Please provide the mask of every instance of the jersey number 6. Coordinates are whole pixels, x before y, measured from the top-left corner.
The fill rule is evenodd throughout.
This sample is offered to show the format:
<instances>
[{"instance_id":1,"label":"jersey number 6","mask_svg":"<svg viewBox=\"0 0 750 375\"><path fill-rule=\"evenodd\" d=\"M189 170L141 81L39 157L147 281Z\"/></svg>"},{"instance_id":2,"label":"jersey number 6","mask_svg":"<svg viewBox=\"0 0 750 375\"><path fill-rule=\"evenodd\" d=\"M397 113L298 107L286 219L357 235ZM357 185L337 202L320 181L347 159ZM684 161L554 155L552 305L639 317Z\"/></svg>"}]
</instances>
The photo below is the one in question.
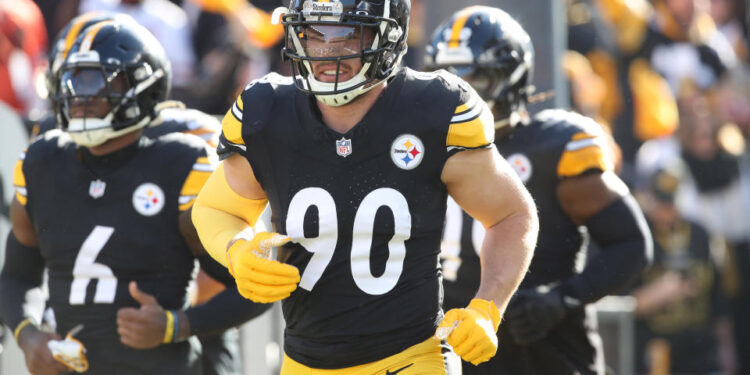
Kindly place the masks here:
<instances>
[{"instance_id":1,"label":"jersey number 6","mask_svg":"<svg viewBox=\"0 0 750 375\"><path fill-rule=\"evenodd\" d=\"M105 226L96 226L83 243L79 251L75 261L73 272L74 279L71 285L69 300L70 305L80 305L85 303L86 290L91 279L94 278L98 279L96 290L93 301L95 303L110 303L114 302L117 285L117 280L112 271L109 267L103 264L94 262L114 232L114 228Z\"/></svg>"},{"instance_id":2,"label":"jersey number 6","mask_svg":"<svg viewBox=\"0 0 750 375\"><path fill-rule=\"evenodd\" d=\"M373 295L385 294L395 287L402 272L405 255L405 241L410 238L411 226L411 216L406 198L397 190L389 188L379 188L369 193L361 202L355 216L352 235L352 247L350 256L352 276L357 286L366 293ZM315 286L333 257L338 239L338 225L336 204L330 193L321 188L305 188L297 193L291 200L287 214L286 229L289 236L313 254L301 278L299 287L309 291ZM394 217L394 234L388 243L389 254L384 273L378 277L371 275L370 258L376 213L383 206L389 208ZM319 236L312 238L305 238L303 229L305 213L312 206L316 206L319 214Z\"/></svg>"}]
</instances>

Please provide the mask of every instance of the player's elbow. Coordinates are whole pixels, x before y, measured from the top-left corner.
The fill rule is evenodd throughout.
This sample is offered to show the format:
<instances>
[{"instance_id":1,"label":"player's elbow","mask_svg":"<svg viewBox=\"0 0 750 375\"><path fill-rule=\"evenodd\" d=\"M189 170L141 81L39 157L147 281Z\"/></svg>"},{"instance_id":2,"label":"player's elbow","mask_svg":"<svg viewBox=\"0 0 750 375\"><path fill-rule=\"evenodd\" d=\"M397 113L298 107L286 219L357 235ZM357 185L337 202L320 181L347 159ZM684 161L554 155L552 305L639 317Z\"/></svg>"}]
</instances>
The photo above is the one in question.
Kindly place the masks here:
<instances>
[{"instance_id":1,"label":"player's elbow","mask_svg":"<svg viewBox=\"0 0 750 375\"><path fill-rule=\"evenodd\" d=\"M635 274L639 274L651 263L653 256L653 241L651 233L642 211L633 197L629 195L615 201L586 221L585 225L594 242L598 244L603 252L616 251L629 267L629 271Z\"/></svg>"}]
</instances>

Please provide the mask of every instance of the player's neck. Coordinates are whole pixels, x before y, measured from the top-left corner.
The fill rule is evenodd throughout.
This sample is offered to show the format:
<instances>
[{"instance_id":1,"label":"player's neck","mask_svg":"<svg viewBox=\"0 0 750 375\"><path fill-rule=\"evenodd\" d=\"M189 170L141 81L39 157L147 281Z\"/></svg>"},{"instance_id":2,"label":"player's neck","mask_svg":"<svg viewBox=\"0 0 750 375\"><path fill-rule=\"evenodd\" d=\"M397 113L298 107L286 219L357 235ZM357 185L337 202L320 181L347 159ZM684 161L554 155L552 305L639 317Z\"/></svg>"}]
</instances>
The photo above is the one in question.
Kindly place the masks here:
<instances>
[{"instance_id":1,"label":"player's neck","mask_svg":"<svg viewBox=\"0 0 750 375\"><path fill-rule=\"evenodd\" d=\"M362 120L362 119L373 106L387 85L387 81L378 85L346 105L335 107L326 105L316 100L316 103L321 113L323 122L331 129L342 134L346 133Z\"/></svg>"},{"instance_id":2,"label":"player's neck","mask_svg":"<svg viewBox=\"0 0 750 375\"><path fill-rule=\"evenodd\" d=\"M102 156L110 154L125 148L133 144L139 140L143 130L137 130L109 140L101 145L93 147L88 147L88 151L94 156Z\"/></svg>"}]
</instances>

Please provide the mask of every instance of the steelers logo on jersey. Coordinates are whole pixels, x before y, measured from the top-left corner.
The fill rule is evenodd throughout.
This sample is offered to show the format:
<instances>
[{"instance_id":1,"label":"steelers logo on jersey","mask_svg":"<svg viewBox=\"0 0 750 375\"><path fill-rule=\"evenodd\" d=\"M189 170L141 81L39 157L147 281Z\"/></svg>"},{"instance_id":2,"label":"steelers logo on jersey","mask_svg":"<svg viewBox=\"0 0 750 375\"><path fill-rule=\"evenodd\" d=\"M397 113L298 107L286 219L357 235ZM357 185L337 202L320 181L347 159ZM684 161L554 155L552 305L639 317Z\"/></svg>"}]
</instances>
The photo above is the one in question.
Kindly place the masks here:
<instances>
[{"instance_id":1,"label":"steelers logo on jersey","mask_svg":"<svg viewBox=\"0 0 750 375\"><path fill-rule=\"evenodd\" d=\"M144 183L137 187L133 194L132 202L134 207L137 212L145 216L152 216L158 214L163 209L165 202L165 196L163 190L158 186L152 183Z\"/></svg>"},{"instance_id":2,"label":"steelers logo on jersey","mask_svg":"<svg viewBox=\"0 0 750 375\"><path fill-rule=\"evenodd\" d=\"M405 134L396 138L396 139L392 144L390 152L393 161L400 169L409 170L416 168L421 162L423 158L425 150L422 141L415 136L409 134Z\"/></svg>"},{"instance_id":3,"label":"steelers logo on jersey","mask_svg":"<svg viewBox=\"0 0 750 375\"><path fill-rule=\"evenodd\" d=\"M519 153L510 155L507 159L508 163L511 165L522 181L525 184L530 178L532 174L532 165L528 157Z\"/></svg>"}]
</instances>

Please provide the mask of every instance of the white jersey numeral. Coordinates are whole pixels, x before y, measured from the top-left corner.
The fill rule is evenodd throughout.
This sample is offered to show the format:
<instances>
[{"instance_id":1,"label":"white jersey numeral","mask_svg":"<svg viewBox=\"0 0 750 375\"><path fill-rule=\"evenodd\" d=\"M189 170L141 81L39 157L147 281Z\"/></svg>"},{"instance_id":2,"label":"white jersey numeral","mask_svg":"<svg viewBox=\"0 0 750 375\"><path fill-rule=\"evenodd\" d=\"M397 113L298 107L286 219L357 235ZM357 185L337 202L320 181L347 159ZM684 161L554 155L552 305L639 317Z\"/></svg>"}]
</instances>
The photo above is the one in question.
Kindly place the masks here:
<instances>
[{"instance_id":1,"label":"white jersey numeral","mask_svg":"<svg viewBox=\"0 0 750 375\"><path fill-rule=\"evenodd\" d=\"M357 286L366 293L373 295L383 295L395 287L403 270L405 255L405 241L411 237L411 216L406 199L399 191L389 188L380 188L368 194L361 203L355 215L352 237L352 247L350 255L352 276ZM338 239L338 222L336 205L334 199L326 190L319 188L306 188L297 193L291 200L287 215L287 234L313 255L301 277L299 287L311 291L322 275L333 257ZM377 277L371 274L370 259L376 213L382 207L389 207L394 219L394 234L388 244L389 254L384 273ZM303 227L305 214L312 205L318 209L319 223L319 235L313 238L305 238Z\"/></svg>"},{"instance_id":2,"label":"white jersey numeral","mask_svg":"<svg viewBox=\"0 0 750 375\"><path fill-rule=\"evenodd\" d=\"M111 269L105 265L95 262L97 257L104 247L114 232L114 228L103 226L96 226L83 243L77 255L73 271L74 280L71 285L69 300L70 305L80 305L85 303L86 295L86 290L91 279L98 279L96 290L94 298L94 303L110 303L114 302L117 285L117 281Z\"/></svg>"},{"instance_id":3,"label":"white jersey numeral","mask_svg":"<svg viewBox=\"0 0 750 375\"><path fill-rule=\"evenodd\" d=\"M335 202L328 192L320 188L306 188L297 193L291 201L287 215L287 234L295 241L301 244L305 249L313 254L300 280L299 287L310 291L322 275L333 257L338 237L338 226ZM303 229L305 213L312 206L317 207L319 219L319 236L312 238L305 238Z\"/></svg>"},{"instance_id":4,"label":"white jersey numeral","mask_svg":"<svg viewBox=\"0 0 750 375\"><path fill-rule=\"evenodd\" d=\"M447 202L446 220L441 245L442 272L445 279L449 281L456 281L458 272L462 262L460 255L461 251L461 242L463 226L463 212L460 206L449 196ZM481 254L481 248L486 232L481 223L476 220L472 220L471 236L474 249L478 256Z\"/></svg>"}]
</instances>

